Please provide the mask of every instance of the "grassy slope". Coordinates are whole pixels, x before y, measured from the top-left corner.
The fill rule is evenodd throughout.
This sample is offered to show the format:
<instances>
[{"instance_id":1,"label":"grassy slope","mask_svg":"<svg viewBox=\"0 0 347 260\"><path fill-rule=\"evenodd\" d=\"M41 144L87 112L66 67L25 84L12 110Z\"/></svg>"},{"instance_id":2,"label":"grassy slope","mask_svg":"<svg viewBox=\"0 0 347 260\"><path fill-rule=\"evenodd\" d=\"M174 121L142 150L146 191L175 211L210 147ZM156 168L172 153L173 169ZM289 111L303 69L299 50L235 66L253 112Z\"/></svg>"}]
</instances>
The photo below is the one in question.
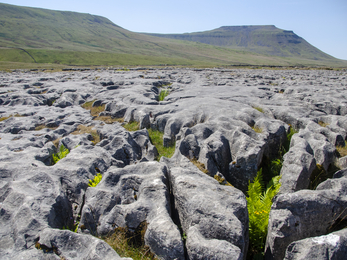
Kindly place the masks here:
<instances>
[{"instance_id":1,"label":"grassy slope","mask_svg":"<svg viewBox=\"0 0 347 260\"><path fill-rule=\"evenodd\" d=\"M29 52L38 63L77 65L87 66L94 65L160 65L164 64L171 65L206 66L249 64L256 65L295 65L347 66L347 63L342 65L334 60L314 61L309 59L293 58L286 58L260 54L220 47L194 42L168 39L141 34L128 31L114 24L106 18L83 13L54 11L50 10L9 5L0 3L0 61L4 67L9 62L33 63L32 58L22 50L12 48L22 48Z\"/></svg>"}]
</instances>

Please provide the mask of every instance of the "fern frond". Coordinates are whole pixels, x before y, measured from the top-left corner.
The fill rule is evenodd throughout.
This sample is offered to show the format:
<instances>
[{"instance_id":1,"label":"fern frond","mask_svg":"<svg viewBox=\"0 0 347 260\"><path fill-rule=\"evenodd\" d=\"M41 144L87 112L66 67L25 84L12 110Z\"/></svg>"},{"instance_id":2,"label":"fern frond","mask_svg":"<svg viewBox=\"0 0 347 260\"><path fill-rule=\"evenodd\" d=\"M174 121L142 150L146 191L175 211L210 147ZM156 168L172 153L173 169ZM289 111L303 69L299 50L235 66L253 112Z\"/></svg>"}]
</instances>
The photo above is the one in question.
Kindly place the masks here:
<instances>
[{"instance_id":1,"label":"fern frond","mask_svg":"<svg viewBox=\"0 0 347 260\"><path fill-rule=\"evenodd\" d=\"M89 179L89 183L88 186L91 187L96 187L99 182L101 181L102 177L101 173L98 173L94 178L93 180Z\"/></svg>"},{"instance_id":2,"label":"fern frond","mask_svg":"<svg viewBox=\"0 0 347 260\"><path fill-rule=\"evenodd\" d=\"M68 155L70 151L62 144L59 149L59 152L55 154L52 154L52 162L53 160L52 164L55 164L60 160L67 156L67 153Z\"/></svg>"}]
</instances>

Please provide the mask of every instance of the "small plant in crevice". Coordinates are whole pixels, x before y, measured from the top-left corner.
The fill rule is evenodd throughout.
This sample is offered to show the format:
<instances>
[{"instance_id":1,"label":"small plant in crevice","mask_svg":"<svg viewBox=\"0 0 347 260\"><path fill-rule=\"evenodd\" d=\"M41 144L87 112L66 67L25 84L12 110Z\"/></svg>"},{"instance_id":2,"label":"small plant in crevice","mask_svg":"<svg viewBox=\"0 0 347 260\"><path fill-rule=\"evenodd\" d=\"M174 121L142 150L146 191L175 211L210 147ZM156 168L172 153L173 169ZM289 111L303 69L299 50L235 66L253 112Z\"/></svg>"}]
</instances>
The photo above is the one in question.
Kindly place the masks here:
<instances>
[{"instance_id":1,"label":"small plant in crevice","mask_svg":"<svg viewBox=\"0 0 347 260\"><path fill-rule=\"evenodd\" d=\"M289 151L291 139L294 134L299 132L297 131L299 130L297 130L292 127L291 126L288 134L287 132L287 137L285 142L284 143L282 148L281 146L282 152L281 150L282 156L288 151Z\"/></svg>"},{"instance_id":2,"label":"small plant in crevice","mask_svg":"<svg viewBox=\"0 0 347 260\"><path fill-rule=\"evenodd\" d=\"M321 127L325 127L329 125L329 123L326 123L322 121L318 121L318 123Z\"/></svg>"},{"instance_id":3,"label":"small plant in crevice","mask_svg":"<svg viewBox=\"0 0 347 260\"><path fill-rule=\"evenodd\" d=\"M336 149L338 157L342 157L347 156L347 143L345 140L345 145L343 146L337 146Z\"/></svg>"},{"instance_id":4,"label":"small plant in crevice","mask_svg":"<svg viewBox=\"0 0 347 260\"><path fill-rule=\"evenodd\" d=\"M93 116L97 116L102 112L105 110L105 104L103 104L99 106L93 106L93 105L95 101L94 99L93 101L89 101L84 103L84 104L81 105L81 107L87 110L90 110L90 114Z\"/></svg>"},{"instance_id":5,"label":"small plant in crevice","mask_svg":"<svg viewBox=\"0 0 347 260\"><path fill-rule=\"evenodd\" d=\"M205 165L197 160L198 159L194 157L194 158L190 160L198 169L204 173L209 175L209 171L206 169Z\"/></svg>"},{"instance_id":6,"label":"small plant in crevice","mask_svg":"<svg viewBox=\"0 0 347 260\"><path fill-rule=\"evenodd\" d=\"M310 180L309 189L314 190L316 189L319 184L333 177L334 173L341 169L336 165L333 163L331 164L330 164L327 170L327 172L322 165L318 164L316 166L310 177Z\"/></svg>"},{"instance_id":7,"label":"small plant in crevice","mask_svg":"<svg viewBox=\"0 0 347 260\"><path fill-rule=\"evenodd\" d=\"M79 221L76 221L73 226L74 227L70 228L67 226L63 226L62 230L69 230L75 233L77 233L78 229Z\"/></svg>"},{"instance_id":8,"label":"small plant in crevice","mask_svg":"<svg viewBox=\"0 0 347 260\"><path fill-rule=\"evenodd\" d=\"M216 174L214 175L214 179L218 181L220 185L228 186L232 186L232 187L234 186L230 184L225 178L220 176Z\"/></svg>"},{"instance_id":9,"label":"small plant in crevice","mask_svg":"<svg viewBox=\"0 0 347 260\"><path fill-rule=\"evenodd\" d=\"M97 131L93 126L91 126L79 125L74 132L70 133L74 135L86 134L90 134L92 136L92 140L90 140L94 145L100 142L100 136Z\"/></svg>"},{"instance_id":10,"label":"small plant in crevice","mask_svg":"<svg viewBox=\"0 0 347 260\"><path fill-rule=\"evenodd\" d=\"M111 235L104 238L104 241L110 245L121 257L129 257L135 260L150 260L157 259L154 254L150 251L149 247L145 245L144 240L144 236L147 229L147 224L144 220L134 232L130 231L128 228L120 227L115 228L114 233Z\"/></svg>"},{"instance_id":11,"label":"small plant in crevice","mask_svg":"<svg viewBox=\"0 0 347 260\"><path fill-rule=\"evenodd\" d=\"M62 144L61 145L59 149L59 152L54 154L52 154L52 165L56 164L57 162L67 156L67 153L68 155L70 151Z\"/></svg>"},{"instance_id":12,"label":"small plant in crevice","mask_svg":"<svg viewBox=\"0 0 347 260\"><path fill-rule=\"evenodd\" d=\"M91 187L96 187L101 180L102 180L102 176L101 173L97 173L97 174L92 181L90 178L89 181L88 186Z\"/></svg>"},{"instance_id":13,"label":"small plant in crevice","mask_svg":"<svg viewBox=\"0 0 347 260\"><path fill-rule=\"evenodd\" d=\"M136 131L140 129L140 123L135 121L131 121L133 122L129 122L125 124L122 124L122 125L126 130L131 131Z\"/></svg>"},{"instance_id":14,"label":"small plant in crevice","mask_svg":"<svg viewBox=\"0 0 347 260\"><path fill-rule=\"evenodd\" d=\"M262 113L264 113L264 111L261 107L255 106L252 107Z\"/></svg>"},{"instance_id":15,"label":"small plant in crevice","mask_svg":"<svg viewBox=\"0 0 347 260\"><path fill-rule=\"evenodd\" d=\"M263 129L259 127L255 126L252 126L254 127L250 127L257 133L262 133L263 131Z\"/></svg>"},{"instance_id":16,"label":"small plant in crevice","mask_svg":"<svg viewBox=\"0 0 347 260\"><path fill-rule=\"evenodd\" d=\"M114 118L111 116L98 116L92 120L97 120L105 122L107 124L113 124L115 122L123 123L124 122L124 118Z\"/></svg>"},{"instance_id":17,"label":"small plant in crevice","mask_svg":"<svg viewBox=\"0 0 347 260\"><path fill-rule=\"evenodd\" d=\"M157 130L154 130L150 128L151 129L147 129L150 139L151 143L155 146L159 154L156 159L159 161L162 156L169 158L171 158L175 151L175 144L173 144L167 147L165 147L163 143L163 139L164 133Z\"/></svg>"},{"instance_id":18,"label":"small plant in crevice","mask_svg":"<svg viewBox=\"0 0 347 260\"><path fill-rule=\"evenodd\" d=\"M0 122L4 121L12 117L23 117L23 116L17 113L18 114L7 116L9 117L0 117Z\"/></svg>"},{"instance_id":19,"label":"small plant in crevice","mask_svg":"<svg viewBox=\"0 0 347 260\"><path fill-rule=\"evenodd\" d=\"M297 131L291 127L289 132L287 133L287 137L283 145L280 145L277 156L274 159L264 158L261 167L253 181L254 182L249 182L248 191L247 204L249 215L249 221L250 243L247 259L263 259L264 248L266 240L268 220L273 198L278 192L281 186L280 179L280 173L283 163L283 155L289 150L291 138Z\"/></svg>"},{"instance_id":20,"label":"small plant in crevice","mask_svg":"<svg viewBox=\"0 0 347 260\"><path fill-rule=\"evenodd\" d=\"M13 116L9 116L7 117L2 117L0 118L0 122L4 121L12 117Z\"/></svg>"},{"instance_id":21,"label":"small plant in crevice","mask_svg":"<svg viewBox=\"0 0 347 260\"><path fill-rule=\"evenodd\" d=\"M60 140L63 138L61 137L60 137L56 139L52 141L52 142L56 148L58 148Z\"/></svg>"},{"instance_id":22,"label":"small plant in crevice","mask_svg":"<svg viewBox=\"0 0 347 260\"><path fill-rule=\"evenodd\" d=\"M262 169L260 169L257 174L253 181L254 182L249 182L247 194L247 205L249 216L249 238L250 244L247 259L262 259L267 233L268 220L273 198L277 194L279 190L281 185L279 181L281 176L276 176L272 178L265 188L263 180Z\"/></svg>"},{"instance_id":23,"label":"small plant in crevice","mask_svg":"<svg viewBox=\"0 0 347 260\"><path fill-rule=\"evenodd\" d=\"M187 236L185 232L183 232L182 235L182 240L185 242L187 240Z\"/></svg>"},{"instance_id":24,"label":"small plant in crevice","mask_svg":"<svg viewBox=\"0 0 347 260\"><path fill-rule=\"evenodd\" d=\"M163 90L161 90L158 97L158 101L162 101L166 98L165 97L169 95L170 91L167 89Z\"/></svg>"},{"instance_id":25,"label":"small plant in crevice","mask_svg":"<svg viewBox=\"0 0 347 260\"><path fill-rule=\"evenodd\" d=\"M39 124L41 125L37 125L35 128L35 131L39 131L46 128L49 129L54 130L58 128L58 126L47 126L43 124Z\"/></svg>"}]
</instances>

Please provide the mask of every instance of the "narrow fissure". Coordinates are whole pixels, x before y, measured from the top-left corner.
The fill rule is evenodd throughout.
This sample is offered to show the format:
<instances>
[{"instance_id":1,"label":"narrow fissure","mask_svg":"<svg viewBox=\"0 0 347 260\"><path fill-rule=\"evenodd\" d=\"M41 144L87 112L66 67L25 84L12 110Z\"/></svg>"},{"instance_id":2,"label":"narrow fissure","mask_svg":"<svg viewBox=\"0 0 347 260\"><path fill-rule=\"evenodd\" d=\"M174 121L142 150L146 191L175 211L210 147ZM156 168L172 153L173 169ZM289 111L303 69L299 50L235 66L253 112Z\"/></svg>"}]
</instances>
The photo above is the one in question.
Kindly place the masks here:
<instances>
[{"instance_id":1,"label":"narrow fissure","mask_svg":"<svg viewBox=\"0 0 347 260\"><path fill-rule=\"evenodd\" d=\"M177 226L180 232L182 240L183 240L184 252L185 259L188 259L188 255L186 245L186 235L183 230L182 227L180 220L178 211L175 206L175 198L172 189L172 184L169 173L168 176L168 180L169 184L168 187L169 195L169 199L171 214L170 216L175 225Z\"/></svg>"},{"instance_id":2,"label":"narrow fissure","mask_svg":"<svg viewBox=\"0 0 347 260\"><path fill-rule=\"evenodd\" d=\"M327 172L322 165L318 164L316 166L310 177L310 184L308 188L312 190L315 190L319 184L327 180L332 178L335 173L339 170L341 170L340 169L334 163L330 164L327 170Z\"/></svg>"}]
</instances>

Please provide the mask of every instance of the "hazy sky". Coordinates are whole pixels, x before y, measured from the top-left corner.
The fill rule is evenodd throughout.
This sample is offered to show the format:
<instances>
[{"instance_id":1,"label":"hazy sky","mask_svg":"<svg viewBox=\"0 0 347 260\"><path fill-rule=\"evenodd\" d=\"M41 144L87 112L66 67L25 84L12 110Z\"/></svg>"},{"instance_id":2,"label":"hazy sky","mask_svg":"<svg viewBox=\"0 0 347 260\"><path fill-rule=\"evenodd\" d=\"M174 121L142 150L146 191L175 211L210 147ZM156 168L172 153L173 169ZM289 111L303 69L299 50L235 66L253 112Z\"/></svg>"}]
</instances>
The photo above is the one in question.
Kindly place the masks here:
<instances>
[{"instance_id":1,"label":"hazy sky","mask_svg":"<svg viewBox=\"0 0 347 260\"><path fill-rule=\"evenodd\" d=\"M280 29L291 30L319 49L337 58L347 60L347 0L209 0L182 0L168 1L148 0L144 1L136 0L57 0L14 0L4 1L0 0L2 3L51 9L56 10L73 11L98 15L106 17L116 24L131 31L138 32L165 33L180 33L210 30L223 26L242 25L274 25Z\"/></svg>"}]
</instances>

